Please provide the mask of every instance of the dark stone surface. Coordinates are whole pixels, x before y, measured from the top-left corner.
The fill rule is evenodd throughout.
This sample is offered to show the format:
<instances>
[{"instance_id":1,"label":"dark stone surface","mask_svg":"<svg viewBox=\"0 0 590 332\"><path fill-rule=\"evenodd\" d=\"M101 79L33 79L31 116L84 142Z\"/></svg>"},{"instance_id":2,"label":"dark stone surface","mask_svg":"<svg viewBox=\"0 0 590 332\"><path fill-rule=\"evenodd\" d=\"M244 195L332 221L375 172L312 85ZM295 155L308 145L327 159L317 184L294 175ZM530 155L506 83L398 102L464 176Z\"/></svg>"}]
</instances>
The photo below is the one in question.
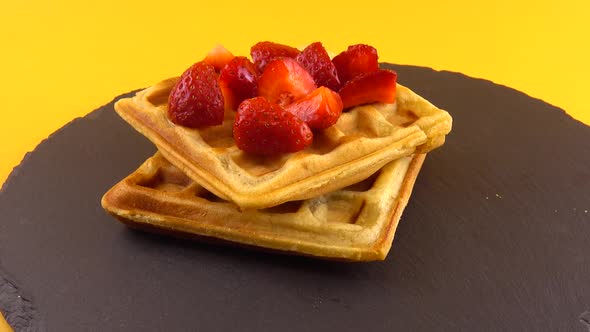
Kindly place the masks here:
<instances>
[{"instance_id":1,"label":"dark stone surface","mask_svg":"<svg viewBox=\"0 0 590 332\"><path fill-rule=\"evenodd\" d=\"M401 82L452 114L455 126L444 147L429 154L401 222L389 257L383 262L357 264L319 261L306 258L274 255L160 237L129 230L104 213L99 204L103 193L155 151L151 144L116 116L112 103L66 126L38 146L9 177L0 194L0 275L0 308L17 331L179 331L183 330L310 331L588 331L590 303L590 128L570 118L561 110L508 88L458 74L408 66L395 66Z\"/></svg>"}]
</instances>

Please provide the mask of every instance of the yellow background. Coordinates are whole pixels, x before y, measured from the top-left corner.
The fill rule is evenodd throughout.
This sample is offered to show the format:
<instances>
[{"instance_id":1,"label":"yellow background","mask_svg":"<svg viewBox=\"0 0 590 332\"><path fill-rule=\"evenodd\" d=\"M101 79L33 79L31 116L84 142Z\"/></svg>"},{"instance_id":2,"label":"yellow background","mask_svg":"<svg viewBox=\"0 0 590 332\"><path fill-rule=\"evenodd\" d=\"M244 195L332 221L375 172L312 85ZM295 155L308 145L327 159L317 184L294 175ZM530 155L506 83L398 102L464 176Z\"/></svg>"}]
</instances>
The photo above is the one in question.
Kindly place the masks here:
<instances>
[{"instance_id":1,"label":"yellow background","mask_svg":"<svg viewBox=\"0 0 590 332\"><path fill-rule=\"evenodd\" d=\"M44 138L74 118L84 115L122 93L149 85L163 78L179 74L192 63L200 59L217 43L221 43L236 54L247 54L250 46L259 40L270 40L298 46L319 40L336 53L353 43L370 43L378 49L382 61L423 66L460 72L509 86L558 106L590 125L590 103L587 98L590 51L590 6L587 1L520 1L502 0L485 3L463 0L435 1L383 1L379 3L360 2L355 6L346 1L330 2L313 0L248 2L242 1L97 1L92 3L70 0L36 1L5 1L0 11L1 50L0 55L1 112L0 131L0 184L16 164Z\"/></svg>"},{"instance_id":2,"label":"yellow background","mask_svg":"<svg viewBox=\"0 0 590 332\"><path fill-rule=\"evenodd\" d=\"M44 138L74 118L84 115L122 93L152 84L163 78L180 74L188 66L201 58L217 43L222 43L235 54L246 55L251 45L260 40L270 40L302 47L313 41L322 41L329 50L336 53L353 43L369 43L379 50L381 61L430 67L460 72L512 87L562 108L579 120L590 125L590 103L588 99L590 68L590 6L587 1L515 1L501 0L488 2L452 0L358 2L357 6L345 1L331 2L314 0L245 2L232 0L220 1L165 1L109 0L92 2L67 0L30 1L4 1L0 7L0 116L0 184L4 181L13 167Z\"/></svg>"}]
</instances>

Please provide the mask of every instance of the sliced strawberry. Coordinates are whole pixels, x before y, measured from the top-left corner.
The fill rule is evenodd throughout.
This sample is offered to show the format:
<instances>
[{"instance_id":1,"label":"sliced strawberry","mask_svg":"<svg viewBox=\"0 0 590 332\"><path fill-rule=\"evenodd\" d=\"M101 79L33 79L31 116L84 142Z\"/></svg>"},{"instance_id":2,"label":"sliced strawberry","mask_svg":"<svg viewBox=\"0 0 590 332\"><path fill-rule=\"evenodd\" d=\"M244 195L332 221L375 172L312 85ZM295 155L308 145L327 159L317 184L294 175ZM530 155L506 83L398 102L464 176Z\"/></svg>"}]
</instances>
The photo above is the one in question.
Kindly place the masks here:
<instances>
[{"instance_id":1,"label":"sliced strawberry","mask_svg":"<svg viewBox=\"0 0 590 332\"><path fill-rule=\"evenodd\" d=\"M301 120L294 115L286 111L276 104L271 103L263 97L250 98L241 103L238 109L233 127L233 134L237 147L246 152L261 155L273 155L299 151L310 145L313 139L313 135L309 127Z\"/></svg>"},{"instance_id":2,"label":"sliced strawberry","mask_svg":"<svg viewBox=\"0 0 590 332\"><path fill-rule=\"evenodd\" d=\"M340 87L340 83L336 69L323 45L319 42L315 42L306 47L296 58L297 62L303 66L313 77L317 86L325 86L334 91L338 91Z\"/></svg>"},{"instance_id":3,"label":"sliced strawberry","mask_svg":"<svg viewBox=\"0 0 590 332\"><path fill-rule=\"evenodd\" d=\"M213 66L217 72L220 72L226 64L230 62L235 56L221 44L217 44L207 55L203 61Z\"/></svg>"},{"instance_id":4,"label":"sliced strawberry","mask_svg":"<svg viewBox=\"0 0 590 332\"><path fill-rule=\"evenodd\" d=\"M250 52L252 59L256 65L259 72L262 73L269 62L277 58L283 57L294 58L300 53L298 49L285 45L267 41L263 41L265 42L260 42L251 47L251 51Z\"/></svg>"},{"instance_id":5,"label":"sliced strawberry","mask_svg":"<svg viewBox=\"0 0 590 332\"><path fill-rule=\"evenodd\" d=\"M303 98L287 106L285 110L295 115L306 123L312 129L316 129L321 130L329 127L336 123L343 110L343 104L340 95L326 87L320 87L315 90Z\"/></svg>"},{"instance_id":6,"label":"sliced strawberry","mask_svg":"<svg viewBox=\"0 0 590 332\"><path fill-rule=\"evenodd\" d=\"M346 83L339 92L341 98L345 109L354 106L375 102L392 103L395 101L396 91L396 82L397 76L396 72L390 70L380 69L381 70L363 74Z\"/></svg>"},{"instance_id":7,"label":"sliced strawberry","mask_svg":"<svg viewBox=\"0 0 590 332\"><path fill-rule=\"evenodd\" d=\"M315 89L315 83L312 76L301 66L293 59L288 58L280 58L270 62L258 80L258 95L267 98L271 103L276 103L283 107L306 95Z\"/></svg>"},{"instance_id":8,"label":"sliced strawberry","mask_svg":"<svg viewBox=\"0 0 590 332\"><path fill-rule=\"evenodd\" d=\"M361 44L349 46L347 50L342 52L333 58L332 60L337 70L338 76L342 85L343 85L350 80L361 74L375 71L379 69L377 50L372 46Z\"/></svg>"},{"instance_id":9,"label":"sliced strawberry","mask_svg":"<svg viewBox=\"0 0 590 332\"><path fill-rule=\"evenodd\" d=\"M258 74L254 65L250 60L245 57L238 56L231 60L223 69L220 74L219 83L224 97L226 109L236 110L240 103L245 100L257 96L257 86Z\"/></svg>"},{"instance_id":10,"label":"sliced strawberry","mask_svg":"<svg viewBox=\"0 0 590 332\"><path fill-rule=\"evenodd\" d=\"M177 124L188 127L196 128L206 126L218 125L222 123L224 115L224 105L223 96L218 83L218 76L213 66L204 62L197 62L185 71L171 91L168 104L168 115L171 121Z\"/></svg>"}]
</instances>

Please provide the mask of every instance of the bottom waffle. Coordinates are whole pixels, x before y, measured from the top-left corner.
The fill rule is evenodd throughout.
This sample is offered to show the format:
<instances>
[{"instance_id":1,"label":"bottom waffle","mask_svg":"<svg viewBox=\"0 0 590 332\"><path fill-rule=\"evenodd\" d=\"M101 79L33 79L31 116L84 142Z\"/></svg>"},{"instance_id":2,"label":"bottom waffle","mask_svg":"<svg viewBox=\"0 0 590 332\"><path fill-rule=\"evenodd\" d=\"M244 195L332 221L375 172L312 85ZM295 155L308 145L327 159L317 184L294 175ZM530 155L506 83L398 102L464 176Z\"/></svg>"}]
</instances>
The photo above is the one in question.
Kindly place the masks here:
<instances>
[{"instance_id":1,"label":"bottom waffle","mask_svg":"<svg viewBox=\"0 0 590 332\"><path fill-rule=\"evenodd\" d=\"M360 261L383 260L389 252L397 225L410 196L416 178L426 154L416 155L399 159L388 164L368 179L343 189L306 200L289 202L266 209L240 211L236 205L219 198L195 182L171 164L158 152L144 163L133 173L110 189L102 198L102 207L130 227L183 237L203 237L302 255L341 260Z\"/></svg>"}]
</instances>

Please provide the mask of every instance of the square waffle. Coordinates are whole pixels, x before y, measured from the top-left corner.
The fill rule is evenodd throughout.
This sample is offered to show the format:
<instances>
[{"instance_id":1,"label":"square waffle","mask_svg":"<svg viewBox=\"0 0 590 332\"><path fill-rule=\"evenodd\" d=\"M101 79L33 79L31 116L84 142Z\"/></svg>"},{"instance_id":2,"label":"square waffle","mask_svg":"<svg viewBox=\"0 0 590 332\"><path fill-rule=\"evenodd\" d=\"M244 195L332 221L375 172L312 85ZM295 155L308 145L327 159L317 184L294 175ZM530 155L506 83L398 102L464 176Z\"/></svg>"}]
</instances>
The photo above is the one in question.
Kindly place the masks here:
<instances>
[{"instance_id":1,"label":"square waffle","mask_svg":"<svg viewBox=\"0 0 590 332\"><path fill-rule=\"evenodd\" d=\"M451 130L452 119L448 113L439 109L407 88L398 84L395 104L374 104L357 107L343 113L336 124L325 130L315 133L312 146L299 152L270 157L260 157L244 153L237 148L233 140L232 129L235 112L226 111L223 124L202 129L192 129L176 125L167 118L167 97L178 78L171 78L137 93L134 97L120 100L114 106L120 116L154 143L169 161L216 196L235 203L242 209L259 209L274 206L288 201L309 199L347 186L363 180L393 160L416 153L425 153L443 144L447 133Z\"/></svg>"},{"instance_id":2,"label":"square waffle","mask_svg":"<svg viewBox=\"0 0 590 332\"><path fill-rule=\"evenodd\" d=\"M110 189L102 198L102 207L130 227L185 237L205 237L295 254L342 260L357 261L383 260L389 251L398 222L410 196L414 183L426 154L420 154L401 158L389 163L375 174L360 182L342 189L305 200L288 202L271 208L242 211L234 204L218 197L194 181L169 162L158 152L144 163L133 173Z\"/></svg>"}]
</instances>

